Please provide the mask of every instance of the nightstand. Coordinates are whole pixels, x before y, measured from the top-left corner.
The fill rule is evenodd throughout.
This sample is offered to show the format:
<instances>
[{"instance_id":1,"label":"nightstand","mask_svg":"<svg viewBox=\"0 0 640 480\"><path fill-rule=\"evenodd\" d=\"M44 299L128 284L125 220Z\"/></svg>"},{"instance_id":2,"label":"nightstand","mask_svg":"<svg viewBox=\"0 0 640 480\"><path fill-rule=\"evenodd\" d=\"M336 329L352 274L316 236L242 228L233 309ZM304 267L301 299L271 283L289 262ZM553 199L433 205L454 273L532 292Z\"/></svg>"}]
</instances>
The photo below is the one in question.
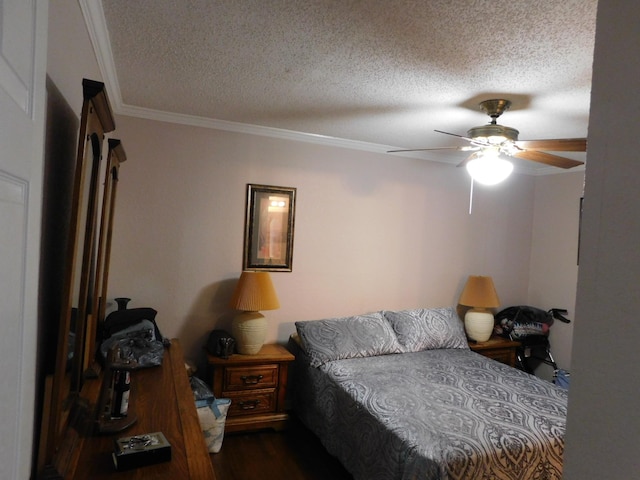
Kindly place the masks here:
<instances>
[{"instance_id":1,"label":"nightstand","mask_svg":"<svg viewBox=\"0 0 640 480\"><path fill-rule=\"evenodd\" d=\"M295 357L283 346L275 344L265 344L257 355L247 355L233 354L227 360L207 353L208 376L214 395L218 398L231 398L231 405L228 412L224 432L232 432L270 428L280 430L286 427L289 416L285 409L285 403L289 364Z\"/></svg>"},{"instance_id":2,"label":"nightstand","mask_svg":"<svg viewBox=\"0 0 640 480\"><path fill-rule=\"evenodd\" d=\"M513 367L515 367L516 357L516 350L520 343L509 339L497 336L492 336L487 342L469 342L470 349L482 355Z\"/></svg>"}]
</instances>

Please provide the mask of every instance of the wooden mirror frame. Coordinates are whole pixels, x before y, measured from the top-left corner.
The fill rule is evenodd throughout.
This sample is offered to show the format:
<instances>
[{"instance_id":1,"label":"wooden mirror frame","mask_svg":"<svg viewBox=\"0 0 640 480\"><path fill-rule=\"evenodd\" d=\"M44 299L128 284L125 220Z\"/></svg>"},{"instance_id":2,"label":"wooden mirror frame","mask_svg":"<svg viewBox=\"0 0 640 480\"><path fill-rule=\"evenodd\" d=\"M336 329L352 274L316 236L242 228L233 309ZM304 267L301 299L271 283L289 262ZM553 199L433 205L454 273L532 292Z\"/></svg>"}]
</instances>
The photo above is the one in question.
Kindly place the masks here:
<instances>
[{"instance_id":1,"label":"wooden mirror frame","mask_svg":"<svg viewBox=\"0 0 640 480\"><path fill-rule=\"evenodd\" d=\"M38 461L41 478L61 478L64 474L69 453L63 440L71 416L81 392L85 372L89 372L95 350L95 339L99 310L99 297L106 295L107 265L109 257L110 233L115 197L115 189L108 172L117 173L119 165L126 157L119 141L109 151L109 164L106 171L110 186L106 189L101 188L100 177L102 154L105 134L115 129L115 124L104 83L83 78L83 101L76 159L69 230L64 273L60 320L58 329L55 371L52 378L47 379ZM102 216L98 217L98 207L102 200Z\"/></svg>"},{"instance_id":2,"label":"wooden mirror frame","mask_svg":"<svg viewBox=\"0 0 640 480\"><path fill-rule=\"evenodd\" d=\"M94 361L97 346L96 342L98 326L104 321L106 313L106 304L113 224L117 187L119 175L119 169L122 162L126 161L126 154L120 140L112 138L108 139L108 152L103 187L102 208L100 220L100 233L97 243L97 253L95 269L96 274L93 292L91 297L93 301L91 311L96 321L89 321L85 344L84 369L86 375L95 375L97 366Z\"/></svg>"}]
</instances>

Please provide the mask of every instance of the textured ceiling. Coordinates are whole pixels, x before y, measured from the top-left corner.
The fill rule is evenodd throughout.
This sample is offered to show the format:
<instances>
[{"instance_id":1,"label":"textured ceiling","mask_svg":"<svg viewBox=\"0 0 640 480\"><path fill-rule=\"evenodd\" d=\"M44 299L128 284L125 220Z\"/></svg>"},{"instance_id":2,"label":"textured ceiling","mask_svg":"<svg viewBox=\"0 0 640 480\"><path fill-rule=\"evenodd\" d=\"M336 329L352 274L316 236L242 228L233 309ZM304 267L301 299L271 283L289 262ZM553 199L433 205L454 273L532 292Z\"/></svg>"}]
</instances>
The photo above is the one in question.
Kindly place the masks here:
<instances>
[{"instance_id":1,"label":"textured ceiling","mask_svg":"<svg viewBox=\"0 0 640 480\"><path fill-rule=\"evenodd\" d=\"M383 152L391 147L410 148L464 145L463 140L433 132L437 129L464 135L470 127L486 124L489 119L477 106L486 98L508 98L514 103L498 122L520 130L520 139L585 137L587 133L597 0L372 0L366 1L344 0L102 0L102 9L90 0L80 0L109 92L117 112L179 122L329 143L343 140L345 146ZM466 156L464 152L421 152L421 158L456 163ZM584 161L585 154L565 154ZM520 166L537 167L531 162L520 161Z\"/></svg>"}]
</instances>

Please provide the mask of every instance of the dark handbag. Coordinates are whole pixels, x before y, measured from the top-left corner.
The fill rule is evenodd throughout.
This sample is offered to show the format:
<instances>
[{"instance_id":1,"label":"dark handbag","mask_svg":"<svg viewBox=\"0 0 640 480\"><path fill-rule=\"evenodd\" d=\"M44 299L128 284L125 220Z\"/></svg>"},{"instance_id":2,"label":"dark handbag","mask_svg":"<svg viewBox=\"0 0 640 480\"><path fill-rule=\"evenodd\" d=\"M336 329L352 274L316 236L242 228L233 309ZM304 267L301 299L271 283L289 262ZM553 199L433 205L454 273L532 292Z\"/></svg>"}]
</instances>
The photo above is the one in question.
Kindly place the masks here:
<instances>
[{"instance_id":1,"label":"dark handbag","mask_svg":"<svg viewBox=\"0 0 640 480\"><path fill-rule=\"evenodd\" d=\"M545 336L549 334L549 329L553 324L555 319L562 321L564 323L570 323L570 320L562 316L568 312L565 309L553 308L547 311L531 306L513 306L504 309L495 315L495 325L494 332L499 335L510 337L518 338L530 336Z\"/></svg>"},{"instance_id":2,"label":"dark handbag","mask_svg":"<svg viewBox=\"0 0 640 480\"><path fill-rule=\"evenodd\" d=\"M121 309L111 312L105 319L102 326L101 337L103 340L108 338L120 331L130 327L139 323L143 320L147 320L153 323L154 327L154 334L156 339L160 341L164 339L157 326L155 319L157 312L155 309L147 307L141 307L143 308Z\"/></svg>"},{"instance_id":3,"label":"dark handbag","mask_svg":"<svg viewBox=\"0 0 640 480\"><path fill-rule=\"evenodd\" d=\"M163 337L155 321L156 310L149 308L136 308L132 309L122 309L110 313L103 323L101 330L101 339L98 360L104 363L111 349L117 347L120 353L120 360L129 362L131 368L143 368L161 365L164 353L164 348L170 346L170 341Z\"/></svg>"},{"instance_id":4,"label":"dark handbag","mask_svg":"<svg viewBox=\"0 0 640 480\"><path fill-rule=\"evenodd\" d=\"M553 316L549 313L539 308L528 306L513 306L505 309L499 312L495 315L495 323L494 333L507 337L516 338L538 336L548 336L549 328L553 323Z\"/></svg>"},{"instance_id":5,"label":"dark handbag","mask_svg":"<svg viewBox=\"0 0 640 480\"><path fill-rule=\"evenodd\" d=\"M206 348L209 353L215 356L227 359L230 355L234 353L235 347L235 340L226 330L215 329L210 332L206 345Z\"/></svg>"}]
</instances>

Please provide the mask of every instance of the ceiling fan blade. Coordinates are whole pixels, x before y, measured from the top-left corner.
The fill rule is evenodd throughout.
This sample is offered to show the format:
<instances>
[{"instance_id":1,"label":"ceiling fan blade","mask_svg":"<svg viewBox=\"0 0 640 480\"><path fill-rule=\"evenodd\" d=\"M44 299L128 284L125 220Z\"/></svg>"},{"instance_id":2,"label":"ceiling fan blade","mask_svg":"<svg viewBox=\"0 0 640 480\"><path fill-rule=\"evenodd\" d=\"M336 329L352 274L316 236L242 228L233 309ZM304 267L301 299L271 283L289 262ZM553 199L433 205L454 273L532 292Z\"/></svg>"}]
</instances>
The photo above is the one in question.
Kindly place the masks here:
<instances>
[{"instance_id":1,"label":"ceiling fan blade","mask_svg":"<svg viewBox=\"0 0 640 480\"><path fill-rule=\"evenodd\" d=\"M447 135L453 136L464 139L469 141L473 141L473 139L469 137L461 135L443 131L438 130L434 130L435 132Z\"/></svg>"},{"instance_id":2,"label":"ceiling fan blade","mask_svg":"<svg viewBox=\"0 0 640 480\"><path fill-rule=\"evenodd\" d=\"M527 140L517 141L516 145L521 148L529 150L560 151L585 152L587 147L587 138L574 138L572 139L556 139L534 140Z\"/></svg>"},{"instance_id":3,"label":"ceiling fan blade","mask_svg":"<svg viewBox=\"0 0 640 480\"><path fill-rule=\"evenodd\" d=\"M584 162L563 157L535 150L525 150L514 154L513 156L524 159L529 160L548 165L566 169L581 165L584 163Z\"/></svg>"}]
</instances>

